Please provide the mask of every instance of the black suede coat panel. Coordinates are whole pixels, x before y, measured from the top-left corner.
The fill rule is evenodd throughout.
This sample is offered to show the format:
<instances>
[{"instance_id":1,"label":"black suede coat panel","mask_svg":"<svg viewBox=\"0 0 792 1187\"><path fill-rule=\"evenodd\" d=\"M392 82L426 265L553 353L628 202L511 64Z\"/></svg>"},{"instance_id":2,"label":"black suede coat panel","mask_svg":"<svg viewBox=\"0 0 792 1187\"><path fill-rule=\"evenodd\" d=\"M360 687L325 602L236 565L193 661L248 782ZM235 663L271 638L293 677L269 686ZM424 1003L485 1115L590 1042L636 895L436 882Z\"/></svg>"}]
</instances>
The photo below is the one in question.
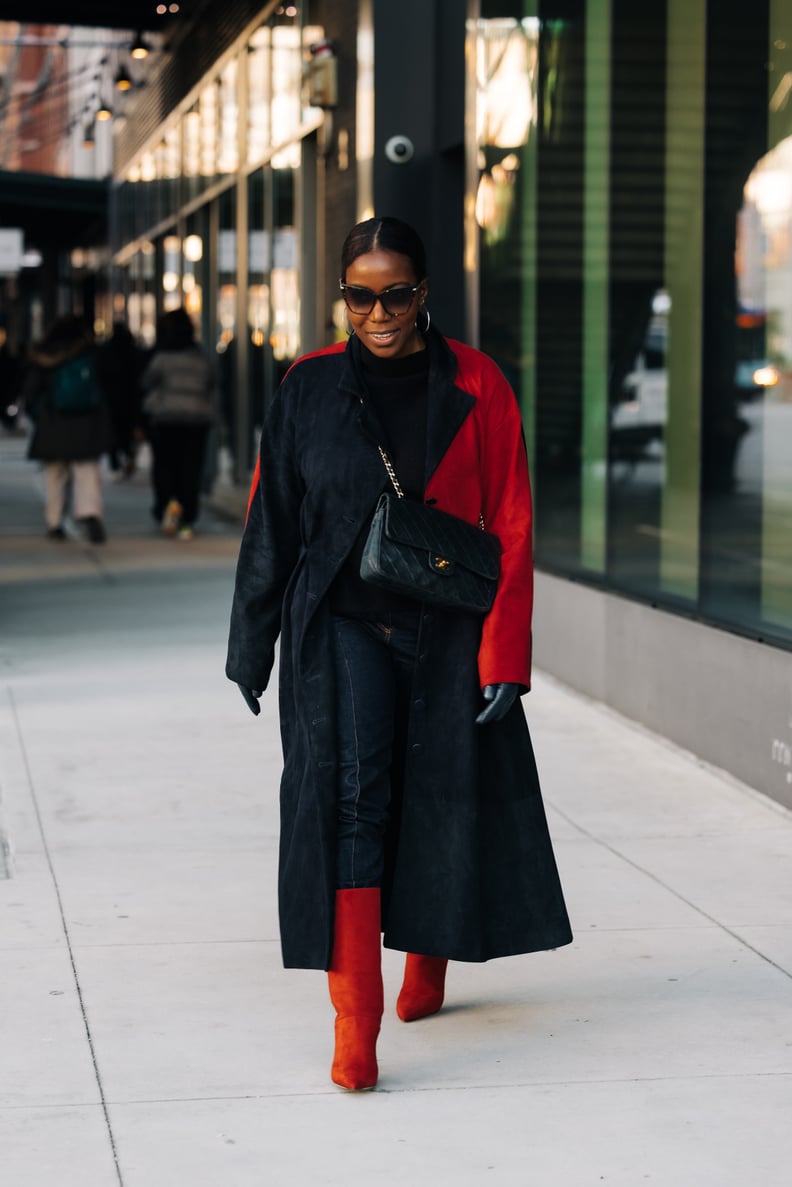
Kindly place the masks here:
<instances>
[{"instance_id":1,"label":"black suede coat panel","mask_svg":"<svg viewBox=\"0 0 792 1187\"><path fill-rule=\"evenodd\" d=\"M279 904L284 965L327 969L331 959L335 886L335 693L327 591L388 480L375 445L382 429L373 422L356 360L359 346L353 337L345 350L327 350L299 361L286 377L267 419L237 571L226 672L230 680L260 689L267 687L280 634L280 713L284 763L280 795L281 817ZM482 621L473 615L425 607L421 622L418 660L409 721L403 723L402 758L395 769L383 902L384 944L395 949L471 961L557 947L572 940L548 831L527 723L519 700L502 722L478 728L473 720L483 705L476 666ZM475 397L455 384L456 358L441 336L429 335L430 364L426 476L428 481L475 403Z\"/></svg>"}]
</instances>

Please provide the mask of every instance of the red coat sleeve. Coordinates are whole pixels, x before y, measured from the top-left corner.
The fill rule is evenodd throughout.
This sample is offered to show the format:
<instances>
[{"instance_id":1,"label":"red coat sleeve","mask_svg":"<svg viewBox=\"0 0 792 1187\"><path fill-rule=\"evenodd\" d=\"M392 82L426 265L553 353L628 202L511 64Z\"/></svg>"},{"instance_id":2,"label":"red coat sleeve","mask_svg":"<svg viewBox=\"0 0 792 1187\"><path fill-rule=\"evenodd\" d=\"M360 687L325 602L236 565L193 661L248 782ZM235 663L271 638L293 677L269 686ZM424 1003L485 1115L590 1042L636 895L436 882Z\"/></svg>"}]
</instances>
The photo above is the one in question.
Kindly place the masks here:
<instances>
[{"instance_id":1,"label":"red coat sleeve","mask_svg":"<svg viewBox=\"0 0 792 1187\"><path fill-rule=\"evenodd\" d=\"M480 685L503 682L519 683L527 690L530 686L531 666L531 624L533 601L532 501L526 452L519 409L514 393L502 378L504 390L494 393L485 438L482 462L483 478L483 511L486 527L497 535L502 545L501 571L495 603L484 621L479 656Z\"/></svg>"},{"instance_id":2,"label":"red coat sleeve","mask_svg":"<svg viewBox=\"0 0 792 1187\"><path fill-rule=\"evenodd\" d=\"M458 358L457 385L474 396L476 403L427 486L426 494L442 509L476 524L481 511L487 530L496 533L502 545L501 570L495 602L484 620L478 662L481 686L502 682L517 683L526 691L530 686L533 593L532 500L526 451L519 407L515 394L497 365L484 354L456 342L450 343Z\"/></svg>"}]
</instances>

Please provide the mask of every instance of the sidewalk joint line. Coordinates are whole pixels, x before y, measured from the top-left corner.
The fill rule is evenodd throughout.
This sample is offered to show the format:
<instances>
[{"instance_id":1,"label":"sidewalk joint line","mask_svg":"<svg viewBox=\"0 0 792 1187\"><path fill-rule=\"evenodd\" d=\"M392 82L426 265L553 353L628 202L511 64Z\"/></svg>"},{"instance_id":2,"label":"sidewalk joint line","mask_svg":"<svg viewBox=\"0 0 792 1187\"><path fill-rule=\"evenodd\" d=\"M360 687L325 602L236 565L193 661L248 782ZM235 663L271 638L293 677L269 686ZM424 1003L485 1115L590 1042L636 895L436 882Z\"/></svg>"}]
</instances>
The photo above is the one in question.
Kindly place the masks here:
<instances>
[{"instance_id":1,"label":"sidewalk joint line","mask_svg":"<svg viewBox=\"0 0 792 1187\"><path fill-rule=\"evenodd\" d=\"M587 839L603 848L651 880L719 929L774 968L788 979L792 981L792 972L764 953L731 928L707 912L639 863L622 852L614 845L591 832L579 824L571 817L554 805L554 809L563 820Z\"/></svg>"},{"instance_id":2,"label":"sidewalk joint line","mask_svg":"<svg viewBox=\"0 0 792 1187\"><path fill-rule=\"evenodd\" d=\"M105 1121L119 1187L124 1187L118 1156L118 1152L110 1118L107 1100L105 1094L76 965L74 952L68 928L63 901L57 879L38 801L13 691L9 688L8 693L17 736L37 825L54 889L84 1028L86 1035L95 1076L100 1096L100 1102Z\"/></svg>"}]
</instances>

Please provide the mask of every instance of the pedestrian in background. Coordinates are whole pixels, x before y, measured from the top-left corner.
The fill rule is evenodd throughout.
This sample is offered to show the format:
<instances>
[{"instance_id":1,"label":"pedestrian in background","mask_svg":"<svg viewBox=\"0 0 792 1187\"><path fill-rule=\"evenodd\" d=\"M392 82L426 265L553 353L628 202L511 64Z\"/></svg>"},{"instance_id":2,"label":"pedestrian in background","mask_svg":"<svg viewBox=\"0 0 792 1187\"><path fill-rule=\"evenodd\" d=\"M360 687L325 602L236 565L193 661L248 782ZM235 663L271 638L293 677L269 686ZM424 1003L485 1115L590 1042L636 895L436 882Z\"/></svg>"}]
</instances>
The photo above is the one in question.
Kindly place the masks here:
<instances>
[{"instance_id":1,"label":"pedestrian in background","mask_svg":"<svg viewBox=\"0 0 792 1187\"><path fill-rule=\"evenodd\" d=\"M188 312L182 307L164 314L158 322L155 349L142 375L143 407L147 434L152 450L153 514L164 534L190 540L199 512L200 493L209 428L215 417L215 370L207 354L195 340L194 327Z\"/></svg>"},{"instance_id":2,"label":"pedestrian in background","mask_svg":"<svg viewBox=\"0 0 792 1187\"><path fill-rule=\"evenodd\" d=\"M108 409L97 374L95 345L92 332L81 318L69 313L56 320L39 343L31 348L23 392L26 412L34 426L28 453L31 459L44 462L46 470L46 494L45 517L49 538L60 540L67 538L64 523L70 491L74 517L82 525L90 542L97 544L107 540L103 519L103 496L100 469L100 457L110 448L112 437Z\"/></svg>"},{"instance_id":3,"label":"pedestrian in background","mask_svg":"<svg viewBox=\"0 0 792 1187\"><path fill-rule=\"evenodd\" d=\"M113 326L111 337L99 345L97 353L98 374L105 394L112 424L113 440L109 455L110 469L116 478L130 478L135 470L135 459L139 441L142 437L142 400L141 377L143 357L132 333L123 322L117 321Z\"/></svg>"},{"instance_id":4,"label":"pedestrian in background","mask_svg":"<svg viewBox=\"0 0 792 1187\"><path fill-rule=\"evenodd\" d=\"M0 317L0 422L7 430L13 430L17 425L20 407L20 399L19 386L23 368L18 352L13 350L9 341L7 328L4 319Z\"/></svg>"},{"instance_id":5,"label":"pedestrian in background","mask_svg":"<svg viewBox=\"0 0 792 1187\"><path fill-rule=\"evenodd\" d=\"M380 943L408 953L396 1012L405 1023L435 1013L443 1003L448 959L474 962L565 945L571 934L548 829L526 720L518 697L529 689L533 566L531 496L519 406L512 390L491 358L430 328L425 248L413 229L397 219L375 218L354 227L343 244L340 281L351 329L350 340L302 358L289 371L266 419L238 563L226 671L255 715L280 642L280 703L283 753L279 898L284 965L327 969L336 1019L332 1080L346 1089L370 1089L378 1079L376 1045L383 1008ZM383 445L407 499L442 510L498 536L502 559L494 602L486 615L438 606L370 584L361 577L361 563L375 507L393 484L378 447Z\"/></svg>"}]
</instances>

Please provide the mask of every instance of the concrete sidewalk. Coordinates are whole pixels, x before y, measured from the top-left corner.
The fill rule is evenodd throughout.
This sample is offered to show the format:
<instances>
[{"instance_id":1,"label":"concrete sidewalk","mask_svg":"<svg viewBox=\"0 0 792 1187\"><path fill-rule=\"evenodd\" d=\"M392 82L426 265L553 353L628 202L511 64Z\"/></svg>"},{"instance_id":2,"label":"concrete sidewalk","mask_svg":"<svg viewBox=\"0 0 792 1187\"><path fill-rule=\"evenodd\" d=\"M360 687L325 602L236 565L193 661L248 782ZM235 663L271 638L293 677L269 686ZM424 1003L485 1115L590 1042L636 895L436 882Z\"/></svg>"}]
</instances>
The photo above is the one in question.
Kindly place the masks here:
<instances>
[{"instance_id":1,"label":"concrete sidewalk","mask_svg":"<svg viewBox=\"0 0 792 1187\"><path fill-rule=\"evenodd\" d=\"M0 567L0 825L7 839L0 865L0 1180L7 1187L246 1187L324 1185L555 1187L741 1187L789 1183L792 1160L789 1113L792 1096L792 816L778 806L541 674L525 701L576 940L559 952L449 968L447 1007L437 1017L405 1026L393 1014L401 966L400 954L385 952L387 1012L379 1045L381 1080L376 1093L344 1094L329 1083L333 1020L323 973L281 969L275 895L280 750L274 689L255 720L222 672L238 527L208 515L191 543L161 540L149 525L145 477L108 488L108 545L52 544L43 535L39 485L16 440L0 440Z\"/></svg>"}]
</instances>

